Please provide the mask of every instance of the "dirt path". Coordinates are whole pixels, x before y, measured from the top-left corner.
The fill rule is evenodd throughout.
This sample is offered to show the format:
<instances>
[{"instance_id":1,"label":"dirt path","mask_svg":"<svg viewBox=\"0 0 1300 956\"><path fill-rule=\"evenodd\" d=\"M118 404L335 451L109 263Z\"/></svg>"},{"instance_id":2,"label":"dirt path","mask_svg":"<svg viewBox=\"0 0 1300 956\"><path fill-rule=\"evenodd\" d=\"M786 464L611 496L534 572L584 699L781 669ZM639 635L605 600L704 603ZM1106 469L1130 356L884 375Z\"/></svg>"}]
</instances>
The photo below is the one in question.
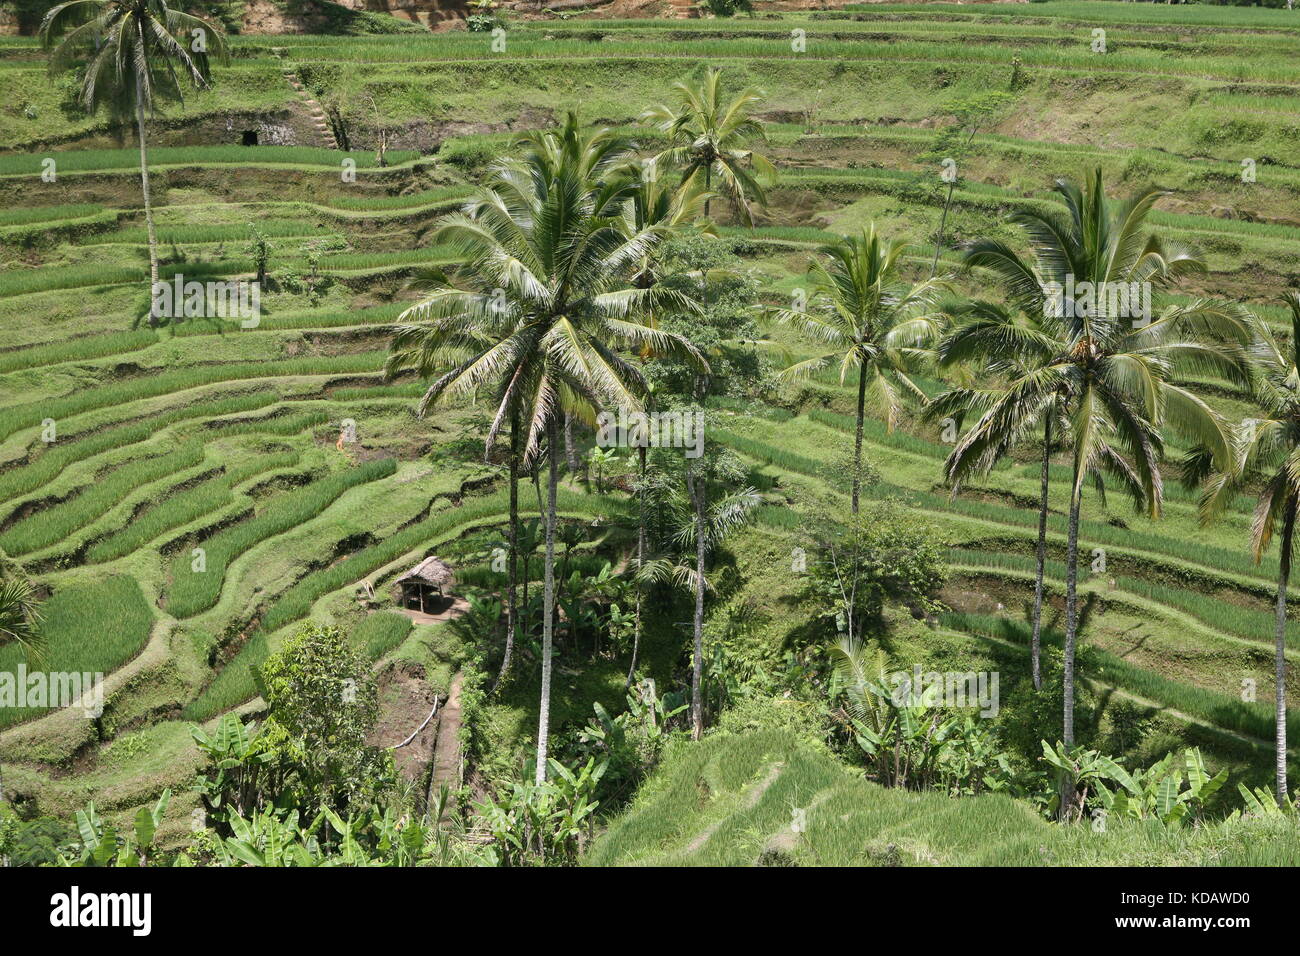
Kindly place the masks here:
<instances>
[{"instance_id":1,"label":"dirt path","mask_svg":"<svg viewBox=\"0 0 1300 956\"><path fill-rule=\"evenodd\" d=\"M742 806L745 810L753 809L773 783L777 780L785 766L784 762L779 761L771 766L763 780L753 786L745 796ZM690 855L698 852L730 817L729 814L709 825L709 826L695 837L687 847L685 852Z\"/></svg>"},{"instance_id":2,"label":"dirt path","mask_svg":"<svg viewBox=\"0 0 1300 956\"><path fill-rule=\"evenodd\" d=\"M378 719L368 738L372 745L391 748L398 773L412 781L422 782L433 756L437 730L437 720L431 721L420 729L439 697L426 680L423 668L418 665L396 662L385 669L379 679L380 710ZM409 738L411 742L399 746Z\"/></svg>"},{"instance_id":3,"label":"dirt path","mask_svg":"<svg viewBox=\"0 0 1300 956\"><path fill-rule=\"evenodd\" d=\"M461 787L463 759L460 734L462 723L462 695L463 673L457 672L452 680L446 700L440 709L436 725L436 742L433 754L433 766L429 781L429 805L440 787L445 784L452 793L444 810L444 817L455 808L455 792Z\"/></svg>"}]
</instances>

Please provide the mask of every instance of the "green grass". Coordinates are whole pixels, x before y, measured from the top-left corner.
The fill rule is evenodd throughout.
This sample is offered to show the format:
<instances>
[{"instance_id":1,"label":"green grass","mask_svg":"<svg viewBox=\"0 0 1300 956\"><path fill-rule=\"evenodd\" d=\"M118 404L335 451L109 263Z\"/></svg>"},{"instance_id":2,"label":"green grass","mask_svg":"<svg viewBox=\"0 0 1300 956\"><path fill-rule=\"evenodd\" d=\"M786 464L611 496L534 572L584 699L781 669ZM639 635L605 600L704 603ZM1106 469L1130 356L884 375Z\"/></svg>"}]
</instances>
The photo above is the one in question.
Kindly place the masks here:
<instances>
[{"instance_id":1,"label":"green grass","mask_svg":"<svg viewBox=\"0 0 1300 956\"><path fill-rule=\"evenodd\" d=\"M318 598L352 584L410 551L430 547L471 526L502 521L508 512L508 499L503 491L465 501L460 507L442 511L326 568L310 573L279 597L240 652L185 711L186 719L205 720L251 698L256 692L252 672L269 654L271 633L307 616ZM608 513L609 504L602 499L561 489L556 501L560 514L579 514L589 517ZM521 500L521 513L527 513L527 505Z\"/></svg>"},{"instance_id":2,"label":"green grass","mask_svg":"<svg viewBox=\"0 0 1300 956\"><path fill-rule=\"evenodd\" d=\"M1272 612L1244 607L1216 596L1121 574L1109 574L1120 589L1188 614L1220 632L1271 645L1275 639L1275 617ZM1036 573L1035 558L997 552L962 549L950 549L950 560L967 565ZM1287 645L1300 650L1300 621L1292 616L1287 623ZM1065 581L1065 563L1050 560L1045 563L1046 578Z\"/></svg>"},{"instance_id":3,"label":"green grass","mask_svg":"<svg viewBox=\"0 0 1300 956\"><path fill-rule=\"evenodd\" d=\"M42 607L43 631L47 644L46 658L38 664L28 664L28 671L83 672L106 674L120 666L140 651L147 641L153 621L153 613L137 582L125 576L113 575L60 587ZM20 708L0 707L0 727L9 726L45 712L48 708ZM0 673L15 674L24 657L16 644L0 647Z\"/></svg>"},{"instance_id":4,"label":"green grass","mask_svg":"<svg viewBox=\"0 0 1300 956\"><path fill-rule=\"evenodd\" d=\"M109 267L97 264L56 267L17 271L0 276L0 298L54 291L93 288L140 283L143 293L148 287L146 281L149 273L147 264ZM392 252L343 253L320 256L314 266L323 273L364 271L407 266L424 266L450 263L454 259L446 249L425 248ZM207 280L215 278L253 274L256 270L255 262L245 258L228 258L212 262L190 262L160 266L160 280L170 280L179 274L186 279ZM308 271L314 265L305 255L273 255L270 260L272 271Z\"/></svg>"},{"instance_id":5,"label":"green grass","mask_svg":"<svg viewBox=\"0 0 1300 956\"><path fill-rule=\"evenodd\" d=\"M0 501L5 501L44 487L70 465L112 450L117 450L154 437L163 429L180 421L249 412L279 402L279 396L272 392L254 392L180 407L127 424L92 432L83 437L56 435L57 441L30 464L0 474Z\"/></svg>"},{"instance_id":6,"label":"green grass","mask_svg":"<svg viewBox=\"0 0 1300 956\"><path fill-rule=\"evenodd\" d=\"M1152 671L1135 665L1103 649L1092 647L1088 649L1097 665L1096 674L1080 673L1083 678L1091 677L1119 687L1146 699L1219 727L1264 741L1272 740L1275 730L1274 714L1270 705L1262 702L1249 703L1222 693L1172 680ZM943 626L968 633L998 638L1027 647L1032 636L1027 622L989 615L948 612L939 617ZM1044 627L1042 637L1043 643L1056 646L1063 644L1063 634ZM1300 732L1300 715L1288 716L1288 738Z\"/></svg>"},{"instance_id":7,"label":"green grass","mask_svg":"<svg viewBox=\"0 0 1300 956\"><path fill-rule=\"evenodd\" d=\"M212 384L253 379L269 379L290 376L314 376L379 371L386 352L376 351L335 356L318 356L257 362L221 364L178 369L81 390L67 396L11 407L0 425L0 439L7 438L20 430L38 425L47 417L57 421L90 411Z\"/></svg>"},{"instance_id":8,"label":"green grass","mask_svg":"<svg viewBox=\"0 0 1300 956\"><path fill-rule=\"evenodd\" d=\"M0 210L0 227L6 227L32 224L51 223L66 219L72 219L92 216L104 211L103 207L95 204L82 203L47 207L25 207Z\"/></svg>"},{"instance_id":9,"label":"green grass","mask_svg":"<svg viewBox=\"0 0 1300 956\"><path fill-rule=\"evenodd\" d=\"M1117 820L1099 834L1089 826L1049 824L1028 804L1000 794L964 798L879 787L826 754L817 752L784 731L763 730L738 734L717 733L698 743L676 740L660 766L627 809L596 840L583 859L587 865L712 866L794 865L803 866L915 866L1258 865L1293 866L1300 861L1300 833L1290 821L1242 821L1170 830ZM792 832L795 810L803 810L803 833Z\"/></svg>"},{"instance_id":10,"label":"green grass","mask_svg":"<svg viewBox=\"0 0 1300 956\"><path fill-rule=\"evenodd\" d=\"M193 570L191 554L181 553L173 562L166 608L174 616L182 619L194 616L212 607L219 598L229 562L258 544L299 525L319 514L349 489L393 474L396 469L396 460L390 458L377 460L330 475L302 488L291 491L271 499L262 511L254 517L236 524L197 544L205 553L205 565L202 571Z\"/></svg>"},{"instance_id":11,"label":"green grass","mask_svg":"<svg viewBox=\"0 0 1300 956\"><path fill-rule=\"evenodd\" d=\"M0 535L0 548L12 556L20 556L52 546L109 511L135 489L201 463L203 459L203 441L191 441L171 452L125 464L87 486L69 500L38 512L18 522Z\"/></svg>"},{"instance_id":12,"label":"green grass","mask_svg":"<svg viewBox=\"0 0 1300 956\"><path fill-rule=\"evenodd\" d=\"M370 151L347 153L325 148L293 146L262 146L251 148L235 145L154 147L149 150L150 168L171 166L280 165L325 167L338 170L345 159L352 159L358 169L378 169L375 154ZM136 148L121 149L87 149L33 153L16 153L0 156L0 176L40 175L43 162L48 157L56 160L58 173L115 170L139 170L139 153ZM387 154L391 166L418 158L418 153L408 150L394 150Z\"/></svg>"},{"instance_id":13,"label":"green grass","mask_svg":"<svg viewBox=\"0 0 1300 956\"><path fill-rule=\"evenodd\" d=\"M0 353L0 374L24 369L47 366L67 362L82 361L134 351L148 347L160 339L154 330L143 329L133 331L87 336L30 348L9 351Z\"/></svg>"},{"instance_id":14,"label":"green grass","mask_svg":"<svg viewBox=\"0 0 1300 956\"><path fill-rule=\"evenodd\" d=\"M606 62L678 59L689 61L817 60L924 63L954 65L1006 64L1010 51L998 44L976 44L956 30L929 43L923 35L885 39L845 39L812 33L806 54L792 53L789 24L760 35L761 28L739 31L737 36L716 37L698 28L660 37L653 28L604 32L590 39L548 38L528 30L513 31L507 51L494 59L519 62L596 59ZM1026 68L1099 74L1148 74L1178 76L1202 76L1226 80L1295 83L1295 74L1281 63L1266 57L1245 61L1230 55L1199 54L1190 49L1177 55L1118 44L1102 57L1090 51L1086 36L1080 35L1074 45L1028 45L1016 51ZM480 63L487 56L490 40L486 35L442 33L428 38L382 40L346 45L324 42L304 44L295 51L299 57L321 63L376 62L413 64L456 61Z\"/></svg>"},{"instance_id":15,"label":"green grass","mask_svg":"<svg viewBox=\"0 0 1300 956\"><path fill-rule=\"evenodd\" d=\"M349 636L353 646L361 649L370 660L378 660L401 644L409 634L413 626L411 619L401 614L393 612L378 612L367 615L353 630Z\"/></svg>"},{"instance_id":16,"label":"green grass","mask_svg":"<svg viewBox=\"0 0 1300 956\"><path fill-rule=\"evenodd\" d=\"M1214 4L1172 6L1153 3L1137 3L1106 0L1048 0L1027 6L982 4L978 8L950 3L904 4L847 4L843 10L864 13L872 17L901 16L923 19L937 19L971 21L991 19L1047 18L1116 24L1166 24L1177 28L1218 26L1290 30L1295 27L1292 11Z\"/></svg>"},{"instance_id":17,"label":"green grass","mask_svg":"<svg viewBox=\"0 0 1300 956\"><path fill-rule=\"evenodd\" d=\"M258 475L296 465L300 459L296 452L282 452L273 454L261 454L254 461L232 468L191 488L170 494L141 514L133 516L126 526L91 545L86 554L86 561L91 564L105 562L135 552L168 531L181 527L233 503L234 487Z\"/></svg>"},{"instance_id":18,"label":"green grass","mask_svg":"<svg viewBox=\"0 0 1300 956\"><path fill-rule=\"evenodd\" d=\"M1099 520L1082 520L1080 524L1080 540L1089 547L1103 546L1127 553L1135 550L1173 557L1196 565L1212 567L1257 580L1273 580L1276 575L1276 558L1267 557L1257 565L1245 550L1236 551L1209 545L1174 534L1168 535L1116 526ZM1036 509L1011 507L963 496L951 500L947 495L902 486L886 479L864 489L864 494L873 497L898 497L916 507L938 514L956 514L984 521L1036 531L1038 520ZM802 433L782 447L760 439L716 428L710 433L714 439L746 456L788 471L824 480L828 472L827 462L793 450L808 440ZM1065 515L1049 514L1048 531L1063 537L1067 531ZM941 474L936 467L934 475L936 481Z\"/></svg>"},{"instance_id":19,"label":"green grass","mask_svg":"<svg viewBox=\"0 0 1300 956\"><path fill-rule=\"evenodd\" d=\"M245 245L251 240L253 227L270 239L280 238L329 237L332 233L310 221L298 220L259 220L254 223L236 224L160 225L156 228L157 240L160 244L183 244L229 242ZM127 244L143 245L149 241L145 226L131 226L111 232L93 235L82 240L80 245Z\"/></svg>"}]
</instances>

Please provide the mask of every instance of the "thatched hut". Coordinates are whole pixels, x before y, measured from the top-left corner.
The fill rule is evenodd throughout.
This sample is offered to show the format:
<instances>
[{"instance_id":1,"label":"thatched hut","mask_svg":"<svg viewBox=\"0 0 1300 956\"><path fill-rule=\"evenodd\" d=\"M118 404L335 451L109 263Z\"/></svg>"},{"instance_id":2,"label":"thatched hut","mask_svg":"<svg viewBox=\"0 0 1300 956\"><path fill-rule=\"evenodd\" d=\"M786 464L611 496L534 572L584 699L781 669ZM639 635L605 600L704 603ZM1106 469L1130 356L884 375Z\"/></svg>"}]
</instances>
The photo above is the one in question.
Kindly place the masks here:
<instances>
[{"instance_id":1,"label":"thatched hut","mask_svg":"<svg viewBox=\"0 0 1300 956\"><path fill-rule=\"evenodd\" d=\"M434 613L449 599L448 594L454 578L452 567L435 556L430 556L397 578L393 583L394 598L402 608L427 613Z\"/></svg>"}]
</instances>

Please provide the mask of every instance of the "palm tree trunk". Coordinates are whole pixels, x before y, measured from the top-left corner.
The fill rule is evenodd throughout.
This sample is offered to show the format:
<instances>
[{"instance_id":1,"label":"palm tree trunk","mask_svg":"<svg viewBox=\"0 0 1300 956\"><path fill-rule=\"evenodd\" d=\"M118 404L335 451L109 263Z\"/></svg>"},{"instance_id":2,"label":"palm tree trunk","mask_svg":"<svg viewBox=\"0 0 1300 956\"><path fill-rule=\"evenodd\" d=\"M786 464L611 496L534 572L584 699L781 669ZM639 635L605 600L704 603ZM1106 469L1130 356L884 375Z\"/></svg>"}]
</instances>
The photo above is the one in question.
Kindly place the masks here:
<instances>
[{"instance_id":1,"label":"palm tree trunk","mask_svg":"<svg viewBox=\"0 0 1300 956\"><path fill-rule=\"evenodd\" d=\"M549 428L548 483L548 502L546 512L546 526L544 574L544 606L541 689L537 757L535 779L538 784L545 783L547 774L547 758L552 667L552 648L554 625L555 583L554 553L555 547L556 501L558 478L558 429L553 422Z\"/></svg>"},{"instance_id":2,"label":"palm tree trunk","mask_svg":"<svg viewBox=\"0 0 1300 956\"><path fill-rule=\"evenodd\" d=\"M856 412L854 457L852 481L851 511L854 516L859 513L859 505L861 478L861 459L865 412L866 366L865 363L860 367Z\"/></svg>"},{"instance_id":3,"label":"palm tree trunk","mask_svg":"<svg viewBox=\"0 0 1300 956\"><path fill-rule=\"evenodd\" d=\"M938 235L936 238L935 250L930 273L930 277L932 280L937 270L937 264L944 234L947 216L955 183L955 181L948 184L947 194L940 221Z\"/></svg>"},{"instance_id":4,"label":"palm tree trunk","mask_svg":"<svg viewBox=\"0 0 1300 956\"><path fill-rule=\"evenodd\" d=\"M1067 544L1066 621L1063 680L1064 700L1063 723L1063 742L1067 748L1074 746L1074 720L1075 656L1077 617L1077 593L1078 537L1081 497L1081 493L1077 488L1077 480L1080 464L1076 457L1074 469L1075 481L1072 485Z\"/></svg>"},{"instance_id":5,"label":"palm tree trunk","mask_svg":"<svg viewBox=\"0 0 1300 956\"><path fill-rule=\"evenodd\" d=\"M1043 451L1040 490L1040 510L1036 554L1037 562L1035 590L1032 617L1031 661L1033 685L1036 691L1041 689L1041 625L1046 555L1046 536L1049 501L1051 431L1050 411L1044 424Z\"/></svg>"},{"instance_id":6,"label":"palm tree trunk","mask_svg":"<svg viewBox=\"0 0 1300 956\"><path fill-rule=\"evenodd\" d=\"M136 113L140 158L142 189L150 262L150 297L152 301L159 278L159 267L156 232L152 212L151 192L148 168L144 104L137 92ZM157 317L154 313L151 306L150 317L150 325L157 325Z\"/></svg>"},{"instance_id":7,"label":"palm tree trunk","mask_svg":"<svg viewBox=\"0 0 1300 956\"><path fill-rule=\"evenodd\" d=\"M638 502L637 572L639 576L643 568L646 538L644 497L647 456L647 449L643 446L638 449L639 465ZM638 580L635 584L635 603L634 642L629 669L625 686L625 691L630 687L636 667L642 630L642 583Z\"/></svg>"},{"instance_id":8,"label":"palm tree trunk","mask_svg":"<svg viewBox=\"0 0 1300 956\"><path fill-rule=\"evenodd\" d=\"M704 484L702 476L696 476L692 468L687 470L688 491L694 504L696 527L696 573L693 633L694 638L691 710L693 727L692 736L695 741L701 739L703 730L702 689L702 635L705 577L705 539Z\"/></svg>"},{"instance_id":9,"label":"palm tree trunk","mask_svg":"<svg viewBox=\"0 0 1300 956\"><path fill-rule=\"evenodd\" d=\"M517 611L515 597L517 584L519 523L518 500L518 425L516 416L512 416L510 428L509 473L509 518L507 531L508 555L509 562L506 595L507 635L501 668L489 694L494 695L509 671L512 660L517 623Z\"/></svg>"},{"instance_id":10,"label":"palm tree trunk","mask_svg":"<svg viewBox=\"0 0 1300 956\"><path fill-rule=\"evenodd\" d=\"M1290 497L1286 506L1281 541L1280 567L1276 606L1275 663L1276 738L1275 746L1276 776L1276 792L1279 806L1286 807L1288 789L1287 782L1286 672L1285 645L1287 605L1287 597L1297 505L1295 497Z\"/></svg>"},{"instance_id":11,"label":"palm tree trunk","mask_svg":"<svg viewBox=\"0 0 1300 956\"><path fill-rule=\"evenodd\" d=\"M704 217L707 221L709 214L711 200L707 195L711 189L711 162L705 165L706 179L705 192L706 192L706 199L704 205ZM705 268L701 280L701 304L705 309L708 305L707 268Z\"/></svg>"},{"instance_id":12,"label":"palm tree trunk","mask_svg":"<svg viewBox=\"0 0 1300 956\"><path fill-rule=\"evenodd\" d=\"M575 450L573 436L573 427L572 416L566 413L564 421L564 441L567 465L570 473L576 476L578 469L578 462Z\"/></svg>"}]
</instances>

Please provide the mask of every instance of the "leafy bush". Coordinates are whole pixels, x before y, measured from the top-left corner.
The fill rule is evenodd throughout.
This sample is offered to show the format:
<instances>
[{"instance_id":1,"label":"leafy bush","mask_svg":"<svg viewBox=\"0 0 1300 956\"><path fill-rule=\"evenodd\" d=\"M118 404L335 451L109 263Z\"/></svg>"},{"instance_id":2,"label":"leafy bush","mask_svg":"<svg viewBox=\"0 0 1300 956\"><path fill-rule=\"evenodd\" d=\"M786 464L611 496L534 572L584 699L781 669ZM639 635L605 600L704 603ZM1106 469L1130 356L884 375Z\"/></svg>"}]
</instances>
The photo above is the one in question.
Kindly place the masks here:
<instances>
[{"instance_id":1,"label":"leafy bush","mask_svg":"<svg viewBox=\"0 0 1300 956\"><path fill-rule=\"evenodd\" d=\"M657 763L667 739L674 729L685 730L685 721L675 720L688 710L685 692L658 695L653 680L645 680L627 696L628 709L613 719L599 702L593 704L595 717L579 735L578 750L585 757L602 760L605 770L600 779L602 803L607 806L625 799Z\"/></svg>"},{"instance_id":2,"label":"leafy bush","mask_svg":"<svg viewBox=\"0 0 1300 956\"><path fill-rule=\"evenodd\" d=\"M575 773L551 758L549 781L536 784L526 770L524 779L515 783L509 792L495 799L490 798L475 805L492 838L496 864L504 866L539 865L570 865L576 862L584 846L592 838L598 802L592 797L607 766L590 759Z\"/></svg>"},{"instance_id":3,"label":"leafy bush","mask_svg":"<svg viewBox=\"0 0 1300 956\"><path fill-rule=\"evenodd\" d=\"M742 12L752 14L753 10L752 0L707 0L708 9L714 16L727 18L732 17Z\"/></svg>"}]
</instances>

